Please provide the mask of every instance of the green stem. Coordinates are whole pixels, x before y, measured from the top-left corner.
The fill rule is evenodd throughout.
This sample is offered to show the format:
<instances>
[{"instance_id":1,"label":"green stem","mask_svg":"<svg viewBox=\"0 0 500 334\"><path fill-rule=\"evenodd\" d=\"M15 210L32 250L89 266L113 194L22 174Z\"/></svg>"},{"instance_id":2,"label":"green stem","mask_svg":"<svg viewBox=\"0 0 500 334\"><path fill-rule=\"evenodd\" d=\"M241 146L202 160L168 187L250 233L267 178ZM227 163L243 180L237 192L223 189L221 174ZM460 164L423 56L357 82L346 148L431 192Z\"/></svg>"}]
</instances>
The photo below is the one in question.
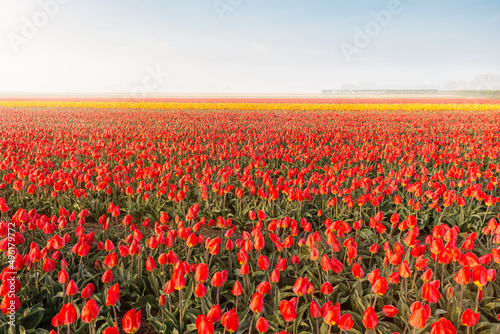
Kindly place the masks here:
<instances>
[{"instance_id":1,"label":"green stem","mask_svg":"<svg viewBox=\"0 0 500 334\"><path fill-rule=\"evenodd\" d=\"M182 290L179 290L179 325L180 331L178 332L182 334Z\"/></svg>"}]
</instances>

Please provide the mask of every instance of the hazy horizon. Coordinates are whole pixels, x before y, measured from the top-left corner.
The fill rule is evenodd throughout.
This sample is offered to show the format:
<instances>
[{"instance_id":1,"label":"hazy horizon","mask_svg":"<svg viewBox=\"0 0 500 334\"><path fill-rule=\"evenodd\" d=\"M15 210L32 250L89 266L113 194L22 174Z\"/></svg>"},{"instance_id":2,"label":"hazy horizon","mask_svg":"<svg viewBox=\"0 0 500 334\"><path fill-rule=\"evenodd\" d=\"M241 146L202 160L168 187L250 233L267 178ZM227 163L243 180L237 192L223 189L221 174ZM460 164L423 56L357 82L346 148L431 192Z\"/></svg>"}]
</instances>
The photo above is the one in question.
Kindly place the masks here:
<instances>
[{"instance_id":1,"label":"hazy horizon","mask_svg":"<svg viewBox=\"0 0 500 334\"><path fill-rule=\"evenodd\" d=\"M0 0L0 93L98 93L141 97L160 94L191 93L319 93L324 89L468 89L477 90L500 89L500 2L464 0L432 2L427 0L349 1L307 1L217 0L198 1L118 0L42 0L27 3L14 0Z\"/></svg>"}]
</instances>

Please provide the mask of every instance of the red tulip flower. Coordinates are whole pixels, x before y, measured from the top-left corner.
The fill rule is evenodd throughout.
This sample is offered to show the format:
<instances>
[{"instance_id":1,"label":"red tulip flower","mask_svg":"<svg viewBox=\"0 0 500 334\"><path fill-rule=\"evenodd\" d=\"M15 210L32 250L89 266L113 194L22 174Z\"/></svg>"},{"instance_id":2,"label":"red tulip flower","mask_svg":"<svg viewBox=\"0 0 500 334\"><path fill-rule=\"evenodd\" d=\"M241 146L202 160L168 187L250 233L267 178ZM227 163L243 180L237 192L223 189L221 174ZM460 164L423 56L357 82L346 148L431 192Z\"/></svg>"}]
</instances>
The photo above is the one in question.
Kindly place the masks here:
<instances>
[{"instance_id":1,"label":"red tulip flower","mask_svg":"<svg viewBox=\"0 0 500 334\"><path fill-rule=\"evenodd\" d=\"M465 285L469 284L471 275L471 271L469 267L463 267L454 275L454 279L457 283L461 285Z\"/></svg>"},{"instance_id":2,"label":"red tulip flower","mask_svg":"<svg viewBox=\"0 0 500 334\"><path fill-rule=\"evenodd\" d=\"M437 303L441 297L441 292L440 294L439 287L440 282L441 281L437 280L436 281L424 283L422 290L422 295L423 299L429 303Z\"/></svg>"},{"instance_id":3,"label":"red tulip flower","mask_svg":"<svg viewBox=\"0 0 500 334\"><path fill-rule=\"evenodd\" d=\"M332 305L332 303L330 302L323 305L322 311L323 319L329 326L333 326L337 324L340 317L340 305L338 302L336 305Z\"/></svg>"},{"instance_id":4,"label":"red tulip flower","mask_svg":"<svg viewBox=\"0 0 500 334\"><path fill-rule=\"evenodd\" d=\"M267 332L269 328L269 324L267 320L263 317L261 317L257 320L256 324L256 328L259 334L260 333L267 333Z\"/></svg>"},{"instance_id":5,"label":"red tulip flower","mask_svg":"<svg viewBox=\"0 0 500 334\"><path fill-rule=\"evenodd\" d=\"M480 316L479 313L477 313L473 312L470 308L464 311L461 318L462 325L469 327L474 327L478 322Z\"/></svg>"},{"instance_id":6,"label":"red tulip flower","mask_svg":"<svg viewBox=\"0 0 500 334\"><path fill-rule=\"evenodd\" d=\"M354 263L352 267L352 273L355 278L359 279L364 277L364 272L361 266L356 263Z\"/></svg>"},{"instance_id":7,"label":"red tulip flower","mask_svg":"<svg viewBox=\"0 0 500 334\"><path fill-rule=\"evenodd\" d=\"M260 255L257 262L258 265L260 270L263 271L267 270L270 266L270 262L268 258L264 255Z\"/></svg>"},{"instance_id":8,"label":"red tulip flower","mask_svg":"<svg viewBox=\"0 0 500 334\"><path fill-rule=\"evenodd\" d=\"M223 285L224 281L221 272L216 272L212 278L211 283L214 287L220 288Z\"/></svg>"},{"instance_id":9,"label":"red tulip flower","mask_svg":"<svg viewBox=\"0 0 500 334\"><path fill-rule=\"evenodd\" d=\"M430 309L429 305L423 305L418 301L412 304L410 308L411 314L409 320L410 325L415 328L420 329L425 327L427 321L430 317Z\"/></svg>"},{"instance_id":10,"label":"red tulip flower","mask_svg":"<svg viewBox=\"0 0 500 334\"><path fill-rule=\"evenodd\" d=\"M68 283L69 275L65 270L61 270L58 274L58 282L62 284Z\"/></svg>"},{"instance_id":11,"label":"red tulip flower","mask_svg":"<svg viewBox=\"0 0 500 334\"><path fill-rule=\"evenodd\" d=\"M259 283L256 288L257 292L261 293L262 295L266 295L270 293L271 289L271 286L269 282L266 281L262 281L264 282Z\"/></svg>"},{"instance_id":12,"label":"red tulip flower","mask_svg":"<svg viewBox=\"0 0 500 334\"><path fill-rule=\"evenodd\" d=\"M375 280L372 286L372 291L377 294L382 296L383 295L385 294L388 288L388 284L387 279L383 277L379 277L379 278Z\"/></svg>"},{"instance_id":13,"label":"red tulip flower","mask_svg":"<svg viewBox=\"0 0 500 334\"><path fill-rule=\"evenodd\" d=\"M433 323L431 329L431 334L455 334L457 333L456 329L452 323L448 320L444 318L440 318L440 320Z\"/></svg>"},{"instance_id":14,"label":"red tulip flower","mask_svg":"<svg viewBox=\"0 0 500 334\"><path fill-rule=\"evenodd\" d=\"M72 279L67 285L66 290L66 294L69 296L73 296L77 294L78 292L78 287L74 281Z\"/></svg>"},{"instance_id":15,"label":"red tulip flower","mask_svg":"<svg viewBox=\"0 0 500 334\"><path fill-rule=\"evenodd\" d=\"M146 261L146 270L149 272L154 270L155 268L156 270L156 264L154 260L151 256L149 256Z\"/></svg>"},{"instance_id":16,"label":"red tulip flower","mask_svg":"<svg viewBox=\"0 0 500 334\"><path fill-rule=\"evenodd\" d=\"M279 305L280 311L285 322L289 322L294 321L297 316L296 310L294 305L289 301L285 300L282 300Z\"/></svg>"},{"instance_id":17,"label":"red tulip flower","mask_svg":"<svg viewBox=\"0 0 500 334\"><path fill-rule=\"evenodd\" d=\"M353 319L351 315L349 314L344 314L339 318L337 326L342 330L340 331L348 331L352 329L354 322L353 324Z\"/></svg>"},{"instance_id":18,"label":"red tulip flower","mask_svg":"<svg viewBox=\"0 0 500 334\"><path fill-rule=\"evenodd\" d=\"M198 298L202 298L206 295L207 291L207 288L202 284L204 283L198 283L195 288L195 290L194 292L196 297Z\"/></svg>"},{"instance_id":19,"label":"red tulip flower","mask_svg":"<svg viewBox=\"0 0 500 334\"><path fill-rule=\"evenodd\" d=\"M123 317L122 322L122 327L124 332L130 334L137 332L141 325L141 310L136 311L135 309L132 309L126 313Z\"/></svg>"},{"instance_id":20,"label":"red tulip flower","mask_svg":"<svg viewBox=\"0 0 500 334\"><path fill-rule=\"evenodd\" d=\"M472 273L472 280L474 284L481 288L486 285L488 281L487 275L487 271L482 265L478 265L473 268Z\"/></svg>"},{"instance_id":21,"label":"red tulip flower","mask_svg":"<svg viewBox=\"0 0 500 334\"><path fill-rule=\"evenodd\" d=\"M362 321L364 326L368 329L374 329L377 327L378 323L378 319L376 314L372 306L368 307L363 313L363 316Z\"/></svg>"},{"instance_id":22,"label":"red tulip flower","mask_svg":"<svg viewBox=\"0 0 500 334\"><path fill-rule=\"evenodd\" d=\"M17 294L13 293L7 293L3 298L1 303L0 304L0 309L3 314L8 315L13 313L10 312L17 312L17 311L21 305L19 298L18 299Z\"/></svg>"},{"instance_id":23,"label":"red tulip flower","mask_svg":"<svg viewBox=\"0 0 500 334\"><path fill-rule=\"evenodd\" d=\"M311 303L310 308L311 316L316 319L321 317L322 315L321 309L314 299Z\"/></svg>"},{"instance_id":24,"label":"red tulip flower","mask_svg":"<svg viewBox=\"0 0 500 334\"><path fill-rule=\"evenodd\" d=\"M76 309L74 307L72 303L66 303L62 308L59 313L59 318L60 322L64 325L69 325L76 321L77 317Z\"/></svg>"},{"instance_id":25,"label":"red tulip flower","mask_svg":"<svg viewBox=\"0 0 500 334\"><path fill-rule=\"evenodd\" d=\"M208 278L209 271L207 265L202 263L203 264L198 264L195 270L195 280L202 283L206 281Z\"/></svg>"},{"instance_id":26,"label":"red tulip flower","mask_svg":"<svg viewBox=\"0 0 500 334\"><path fill-rule=\"evenodd\" d=\"M235 282L232 289L232 294L235 296L239 296L243 294L243 288L241 284L239 281L235 281Z\"/></svg>"},{"instance_id":27,"label":"red tulip flower","mask_svg":"<svg viewBox=\"0 0 500 334\"><path fill-rule=\"evenodd\" d=\"M103 274L101 278L101 281L106 284L109 283L111 283L113 280L113 274L112 269L107 269Z\"/></svg>"},{"instance_id":28,"label":"red tulip flower","mask_svg":"<svg viewBox=\"0 0 500 334\"><path fill-rule=\"evenodd\" d=\"M260 313L262 310L264 306L264 302L263 297L264 296L257 292L256 293L255 292L251 298L251 301L249 307L254 313Z\"/></svg>"},{"instance_id":29,"label":"red tulip flower","mask_svg":"<svg viewBox=\"0 0 500 334\"><path fill-rule=\"evenodd\" d=\"M231 333L237 331L239 327L239 318L234 308L222 315L221 323L227 331Z\"/></svg>"},{"instance_id":30,"label":"red tulip flower","mask_svg":"<svg viewBox=\"0 0 500 334\"><path fill-rule=\"evenodd\" d=\"M89 299L85 304L81 312L81 320L85 322L86 323L90 323L96 319L99 314L99 307L97 303L94 299Z\"/></svg>"},{"instance_id":31,"label":"red tulip flower","mask_svg":"<svg viewBox=\"0 0 500 334\"><path fill-rule=\"evenodd\" d=\"M185 279L183 273L179 270L175 270L172 277L172 280L175 290L182 290L186 286Z\"/></svg>"},{"instance_id":32,"label":"red tulip flower","mask_svg":"<svg viewBox=\"0 0 500 334\"><path fill-rule=\"evenodd\" d=\"M214 324L220 320L221 320L222 314L222 312L220 307L217 303L217 305L214 305L209 311L207 315L208 318L212 324Z\"/></svg>"},{"instance_id":33,"label":"red tulip flower","mask_svg":"<svg viewBox=\"0 0 500 334\"><path fill-rule=\"evenodd\" d=\"M118 284L114 284L107 292L106 301L106 306L113 306L119 301L120 297L120 289Z\"/></svg>"},{"instance_id":34,"label":"red tulip flower","mask_svg":"<svg viewBox=\"0 0 500 334\"><path fill-rule=\"evenodd\" d=\"M113 327L109 327L104 330L103 334L120 334L119 330L118 329L116 323L114 323Z\"/></svg>"},{"instance_id":35,"label":"red tulip flower","mask_svg":"<svg viewBox=\"0 0 500 334\"><path fill-rule=\"evenodd\" d=\"M197 318L195 324L199 334L212 334L214 333L214 329L212 324L206 316L202 314L199 314Z\"/></svg>"},{"instance_id":36,"label":"red tulip flower","mask_svg":"<svg viewBox=\"0 0 500 334\"><path fill-rule=\"evenodd\" d=\"M387 305L383 307L383 311L386 316L389 317L393 317L398 314L398 309L395 307L391 305Z\"/></svg>"},{"instance_id":37,"label":"red tulip flower","mask_svg":"<svg viewBox=\"0 0 500 334\"><path fill-rule=\"evenodd\" d=\"M299 277L296 281L293 287L293 289L294 293L298 296L306 295L308 290L309 282L307 278L305 278Z\"/></svg>"}]
</instances>

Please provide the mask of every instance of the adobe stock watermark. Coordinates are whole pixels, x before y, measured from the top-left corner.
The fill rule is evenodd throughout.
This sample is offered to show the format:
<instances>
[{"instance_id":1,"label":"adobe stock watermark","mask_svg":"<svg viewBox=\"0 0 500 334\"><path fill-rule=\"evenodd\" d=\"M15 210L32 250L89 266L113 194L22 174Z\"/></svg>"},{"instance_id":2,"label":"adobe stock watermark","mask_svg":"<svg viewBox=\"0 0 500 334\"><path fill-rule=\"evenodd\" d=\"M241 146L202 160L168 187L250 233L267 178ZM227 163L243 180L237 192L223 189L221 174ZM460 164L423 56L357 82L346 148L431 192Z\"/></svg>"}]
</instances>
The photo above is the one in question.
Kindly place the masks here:
<instances>
[{"instance_id":1,"label":"adobe stock watermark","mask_svg":"<svg viewBox=\"0 0 500 334\"><path fill-rule=\"evenodd\" d=\"M354 37L352 43L342 42L339 45L341 51L346 61L350 64L354 56L360 54L362 50L367 48L372 42L376 38L380 35L384 28L390 25L394 16L400 14L404 8L400 0L389 0L387 7L388 8L377 11L373 11L370 13L373 19L369 21L361 28L357 26L354 27Z\"/></svg>"},{"instance_id":2,"label":"adobe stock watermark","mask_svg":"<svg viewBox=\"0 0 500 334\"><path fill-rule=\"evenodd\" d=\"M14 223L8 221L8 233L7 237L8 245L8 250L7 252L9 265L8 270L9 275L4 284L7 284L7 293L6 297L9 297L10 303L7 307L7 317L9 321L12 331L15 326L16 312L16 286L17 272L15 267L15 263L16 249L14 244L15 240L14 231Z\"/></svg>"},{"instance_id":3,"label":"adobe stock watermark","mask_svg":"<svg viewBox=\"0 0 500 334\"><path fill-rule=\"evenodd\" d=\"M214 0L213 3L214 8L221 21L224 21L226 13L231 12L232 12L244 2L244 0Z\"/></svg>"},{"instance_id":4,"label":"adobe stock watermark","mask_svg":"<svg viewBox=\"0 0 500 334\"><path fill-rule=\"evenodd\" d=\"M44 28L60 11L61 7L68 4L71 0L40 0L38 2L40 9L34 13L31 17L23 17L21 29L18 33L14 32L8 33L7 38L9 39L10 43L16 54L19 53L21 46L26 44L38 35L40 30Z\"/></svg>"},{"instance_id":5,"label":"adobe stock watermark","mask_svg":"<svg viewBox=\"0 0 500 334\"><path fill-rule=\"evenodd\" d=\"M146 74L143 78L141 83L133 87L131 91L131 97L137 99L147 97L147 95L153 92L159 88L164 81L168 74L167 72L162 71L160 65L157 65L153 68L149 65L145 69Z\"/></svg>"}]
</instances>

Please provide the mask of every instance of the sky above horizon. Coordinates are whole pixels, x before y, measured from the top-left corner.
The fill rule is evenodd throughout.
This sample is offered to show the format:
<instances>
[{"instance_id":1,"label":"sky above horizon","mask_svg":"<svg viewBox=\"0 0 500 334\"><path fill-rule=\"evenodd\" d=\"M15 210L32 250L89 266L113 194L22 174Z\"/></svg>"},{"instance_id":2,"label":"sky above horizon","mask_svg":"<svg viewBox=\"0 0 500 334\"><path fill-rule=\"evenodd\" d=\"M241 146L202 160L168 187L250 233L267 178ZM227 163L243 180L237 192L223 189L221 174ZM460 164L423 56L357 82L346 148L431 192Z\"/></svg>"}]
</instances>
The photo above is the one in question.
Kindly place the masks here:
<instances>
[{"instance_id":1,"label":"sky above horizon","mask_svg":"<svg viewBox=\"0 0 500 334\"><path fill-rule=\"evenodd\" d=\"M431 88L500 89L500 0L385 0L301 0L46 0L34 1L0 0L0 92L61 92L114 93L136 96L174 92L292 93L297 92L315 93L325 89L360 88Z\"/></svg>"}]
</instances>

